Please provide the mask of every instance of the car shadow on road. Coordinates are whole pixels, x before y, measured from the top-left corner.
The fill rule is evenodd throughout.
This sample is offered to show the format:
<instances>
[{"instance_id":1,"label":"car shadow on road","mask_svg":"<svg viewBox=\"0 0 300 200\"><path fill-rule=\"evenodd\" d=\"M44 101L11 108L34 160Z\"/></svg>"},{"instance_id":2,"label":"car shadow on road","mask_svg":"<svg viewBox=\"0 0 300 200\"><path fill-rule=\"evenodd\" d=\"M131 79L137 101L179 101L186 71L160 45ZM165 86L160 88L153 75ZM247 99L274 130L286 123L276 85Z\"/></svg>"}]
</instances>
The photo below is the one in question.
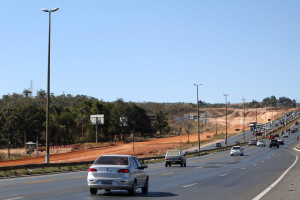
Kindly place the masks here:
<instances>
[{"instance_id":1,"label":"car shadow on road","mask_svg":"<svg viewBox=\"0 0 300 200\"><path fill-rule=\"evenodd\" d=\"M148 194L144 194L137 192L135 196L133 196L129 195L129 193L125 191L115 191L111 192L107 192L109 193L104 192L100 192L102 193L96 195L95 197L102 196L102 197L106 196L113 197L119 197L132 199L141 198L141 197L144 198L150 197L153 198L154 196L154 198L173 197L178 196L178 195L173 193L167 192L154 192L149 191Z\"/></svg>"}]
</instances>

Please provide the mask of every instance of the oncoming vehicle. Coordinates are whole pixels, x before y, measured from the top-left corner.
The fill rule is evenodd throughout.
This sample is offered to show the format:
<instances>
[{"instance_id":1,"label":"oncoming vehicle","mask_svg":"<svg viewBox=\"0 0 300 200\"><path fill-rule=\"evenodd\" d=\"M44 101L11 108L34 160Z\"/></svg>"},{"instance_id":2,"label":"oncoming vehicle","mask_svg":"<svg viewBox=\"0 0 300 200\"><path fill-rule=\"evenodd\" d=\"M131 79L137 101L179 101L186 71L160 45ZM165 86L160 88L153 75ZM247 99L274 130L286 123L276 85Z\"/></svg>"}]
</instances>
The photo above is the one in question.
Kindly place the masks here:
<instances>
[{"instance_id":1,"label":"oncoming vehicle","mask_svg":"<svg viewBox=\"0 0 300 200\"><path fill-rule=\"evenodd\" d=\"M112 190L128 190L130 195L135 195L137 188L141 188L143 194L147 194L149 185L149 177L147 171L144 169L148 166L143 166L140 162L135 156L125 155L103 155L98 158L91 166L89 169L87 179L88 186L91 194L97 194L97 190L102 190L103 188L106 192L110 192Z\"/></svg>"},{"instance_id":2,"label":"oncoming vehicle","mask_svg":"<svg viewBox=\"0 0 300 200\"><path fill-rule=\"evenodd\" d=\"M249 140L248 144L249 146L254 145L254 147L257 143L258 142L254 139L250 139L252 140Z\"/></svg>"},{"instance_id":3,"label":"oncoming vehicle","mask_svg":"<svg viewBox=\"0 0 300 200\"><path fill-rule=\"evenodd\" d=\"M230 152L231 156L235 155L239 155L243 156L244 155L243 148L240 146L234 146L232 147Z\"/></svg>"},{"instance_id":4,"label":"oncoming vehicle","mask_svg":"<svg viewBox=\"0 0 300 200\"><path fill-rule=\"evenodd\" d=\"M215 147L222 147L222 144L221 143L217 143L216 142Z\"/></svg>"},{"instance_id":5,"label":"oncoming vehicle","mask_svg":"<svg viewBox=\"0 0 300 200\"><path fill-rule=\"evenodd\" d=\"M170 150L172 151L168 151L165 156L165 167L171 167L172 164L180 164L181 167L186 167L186 159L185 155L182 151L178 150Z\"/></svg>"},{"instance_id":6,"label":"oncoming vehicle","mask_svg":"<svg viewBox=\"0 0 300 200\"><path fill-rule=\"evenodd\" d=\"M258 140L256 146L261 147L265 147L266 145L264 140Z\"/></svg>"}]
</instances>

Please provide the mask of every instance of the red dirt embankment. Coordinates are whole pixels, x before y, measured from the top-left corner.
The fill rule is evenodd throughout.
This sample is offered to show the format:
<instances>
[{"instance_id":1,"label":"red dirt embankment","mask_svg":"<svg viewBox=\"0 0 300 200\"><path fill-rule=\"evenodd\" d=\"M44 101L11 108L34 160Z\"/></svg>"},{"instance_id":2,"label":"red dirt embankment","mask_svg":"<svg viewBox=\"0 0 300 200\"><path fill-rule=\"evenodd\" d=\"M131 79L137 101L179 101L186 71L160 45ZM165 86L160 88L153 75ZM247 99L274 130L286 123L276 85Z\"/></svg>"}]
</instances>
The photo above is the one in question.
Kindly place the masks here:
<instances>
[{"instance_id":1,"label":"red dirt embankment","mask_svg":"<svg viewBox=\"0 0 300 200\"><path fill-rule=\"evenodd\" d=\"M99 156L105 154L133 154L133 147L132 143L130 144L119 144L115 146L110 146L67 153L58 154L54 154L50 156L50 163L68 162L85 161L95 160ZM183 136L178 136L167 138L154 139L150 141L134 143L135 155L139 157L153 156L158 155L163 155L166 151L170 149L177 148L182 144L188 141L188 135L181 135ZM236 132L235 129L243 130L243 115L244 109L232 109L230 113L227 117L228 129L228 135L232 134ZM10 161L4 161L0 162L0 166L7 166L28 164L41 163L45 163L45 159L44 155L39 157L34 157L20 160ZM268 108L265 116L266 109L262 108L258 109L257 116L257 121L261 123L265 123L265 119L275 119L276 111L273 112ZM247 130L249 122L256 121L256 109L247 109L246 111L245 126ZM210 117L212 122L216 120L218 124L225 125L225 117L218 109L218 115ZM210 135L213 139L214 132L201 134L201 140L208 140L207 136ZM189 140L192 142L198 141L198 134L190 134ZM218 130L218 133L225 132L225 130ZM277 113L278 116L278 110Z\"/></svg>"},{"instance_id":2,"label":"red dirt embankment","mask_svg":"<svg viewBox=\"0 0 300 200\"><path fill-rule=\"evenodd\" d=\"M73 162L94 160L101 155L106 154L124 154L133 155L133 143L129 144L119 144L115 146L111 146L72 152L68 153L50 155L50 163L69 162ZM167 138L155 139L150 141L142 142L138 142L134 143L135 155L139 157L152 156L165 154L166 150L175 148L188 141L188 135L184 135L182 136L178 136ZM6 166L19 165L39 163L45 163L45 159L44 155L39 157L36 157L19 160L9 161L4 161L0 162L0 166ZM194 134L190 135L189 139L191 142L198 141L198 134ZM202 135L201 136L201 140L207 139L207 135L211 135L214 133L207 133Z\"/></svg>"}]
</instances>

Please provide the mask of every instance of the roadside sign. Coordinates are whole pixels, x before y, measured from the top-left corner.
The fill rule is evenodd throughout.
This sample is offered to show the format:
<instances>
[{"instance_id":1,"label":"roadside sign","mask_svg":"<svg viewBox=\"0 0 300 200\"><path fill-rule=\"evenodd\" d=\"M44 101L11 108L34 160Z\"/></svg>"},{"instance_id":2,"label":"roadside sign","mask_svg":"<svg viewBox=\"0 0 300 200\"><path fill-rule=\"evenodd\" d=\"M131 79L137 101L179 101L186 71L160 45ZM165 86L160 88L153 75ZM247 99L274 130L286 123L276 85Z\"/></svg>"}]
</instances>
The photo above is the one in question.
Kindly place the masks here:
<instances>
[{"instance_id":1,"label":"roadside sign","mask_svg":"<svg viewBox=\"0 0 300 200\"><path fill-rule=\"evenodd\" d=\"M90 115L90 120L93 125L100 124L104 124L104 114L98 114L96 115Z\"/></svg>"}]
</instances>

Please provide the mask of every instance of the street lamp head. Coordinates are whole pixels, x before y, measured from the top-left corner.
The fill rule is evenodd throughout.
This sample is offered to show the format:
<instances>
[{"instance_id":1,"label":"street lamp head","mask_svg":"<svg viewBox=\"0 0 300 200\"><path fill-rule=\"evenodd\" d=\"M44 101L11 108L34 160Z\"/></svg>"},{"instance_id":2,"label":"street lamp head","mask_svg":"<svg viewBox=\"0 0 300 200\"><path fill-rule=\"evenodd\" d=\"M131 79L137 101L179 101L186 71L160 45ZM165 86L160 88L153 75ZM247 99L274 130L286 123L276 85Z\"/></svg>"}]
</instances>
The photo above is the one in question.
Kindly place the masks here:
<instances>
[{"instance_id":1,"label":"street lamp head","mask_svg":"<svg viewBox=\"0 0 300 200\"><path fill-rule=\"evenodd\" d=\"M58 10L59 10L59 8L55 8L51 10L50 11L44 8L40 9L45 12L54 12Z\"/></svg>"},{"instance_id":2,"label":"street lamp head","mask_svg":"<svg viewBox=\"0 0 300 200\"><path fill-rule=\"evenodd\" d=\"M228 96L230 94L223 94L224 96Z\"/></svg>"},{"instance_id":3,"label":"street lamp head","mask_svg":"<svg viewBox=\"0 0 300 200\"><path fill-rule=\"evenodd\" d=\"M59 10L59 8L55 8L51 10L51 12L55 12L55 11Z\"/></svg>"},{"instance_id":4,"label":"street lamp head","mask_svg":"<svg viewBox=\"0 0 300 200\"><path fill-rule=\"evenodd\" d=\"M195 86L199 86L203 84L201 83L199 84L192 84Z\"/></svg>"}]
</instances>

